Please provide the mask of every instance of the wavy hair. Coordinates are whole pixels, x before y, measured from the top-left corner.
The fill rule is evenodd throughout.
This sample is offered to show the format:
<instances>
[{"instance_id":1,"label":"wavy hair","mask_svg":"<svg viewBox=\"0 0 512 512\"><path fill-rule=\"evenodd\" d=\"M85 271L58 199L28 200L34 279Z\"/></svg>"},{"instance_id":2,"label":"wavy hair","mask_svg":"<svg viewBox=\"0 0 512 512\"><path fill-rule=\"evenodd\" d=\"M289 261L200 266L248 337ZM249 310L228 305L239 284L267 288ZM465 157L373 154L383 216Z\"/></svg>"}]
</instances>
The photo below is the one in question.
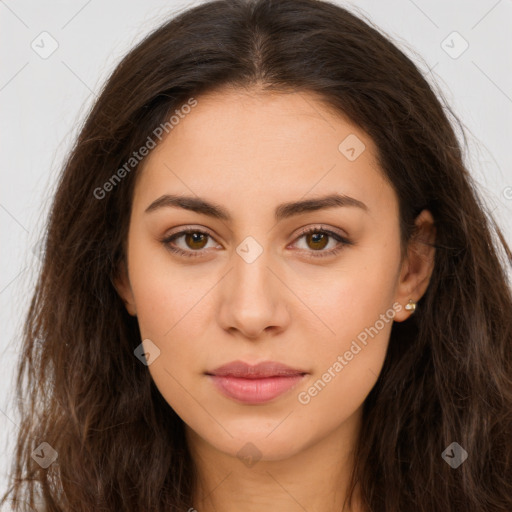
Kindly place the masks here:
<instances>
[{"instance_id":1,"label":"wavy hair","mask_svg":"<svg viewBox=\"0 0 512 512\"><path fill-rule=\"evenodd\" d=\"M511 512L512 506L512 300L507 267L512 263L512 253L470 176L450 116L456 119L413 62L373 25L332 2L312 0L215 0L178 13L138 43L115 68L89 112L60 175L46 227L44 258L24 324L16 384L21 418L8 490L2 498L21 511L23 500L33 506L39 493L48 512L178 511L190 509L196 474L185 440L183 422L161 396L147 370L133 354L141 339L136 319L129 316L113 284L124 257L137 164L100 199L98 192L173 112L192 98L225 87L263 91L315 93L325 106L349 118L375 141L381 171L398 195L402 248L414 234L414 219L423 208L432 211L436 226L435 259L431 281L413 317L392 327L387 355L379 378L364 402L363 419L351 482L360 484L364 506L371 512ZM455 470L440 455L455 440L469 453L467 460ZM44 441L59 454L57 460L45 469L30 455Z\"/></svg>"}]
</instances>

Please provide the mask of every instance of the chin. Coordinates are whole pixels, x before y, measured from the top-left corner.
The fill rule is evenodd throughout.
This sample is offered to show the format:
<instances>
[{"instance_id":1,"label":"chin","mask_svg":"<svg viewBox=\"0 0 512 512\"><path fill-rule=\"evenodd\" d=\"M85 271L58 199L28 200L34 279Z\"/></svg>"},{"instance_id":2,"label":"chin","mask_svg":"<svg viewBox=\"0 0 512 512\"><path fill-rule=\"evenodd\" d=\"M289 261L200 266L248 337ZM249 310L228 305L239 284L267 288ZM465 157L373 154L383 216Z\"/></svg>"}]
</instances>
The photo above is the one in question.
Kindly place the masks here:
<instances>
[{"instance_id":1,"label":"chin","mask_svg":"<svg viewBox=\"0 0 512 512\"><path fill-rule=\"evenodd\" d=\"M259 425L253 420L249 422L236 422L238 424L222 423L229 433L220 427L212 432L211 427L207 432L195 431L195 435L199 436L217 450L233 457L237 457L249 467L259 461L275 461L286 460L306 448L308 444L312 443L312 436L302 432L291 423L286 426L280 425L276 427L275 422L270 429L267 421L261 421Z\"/></svg>"}]
</instances>

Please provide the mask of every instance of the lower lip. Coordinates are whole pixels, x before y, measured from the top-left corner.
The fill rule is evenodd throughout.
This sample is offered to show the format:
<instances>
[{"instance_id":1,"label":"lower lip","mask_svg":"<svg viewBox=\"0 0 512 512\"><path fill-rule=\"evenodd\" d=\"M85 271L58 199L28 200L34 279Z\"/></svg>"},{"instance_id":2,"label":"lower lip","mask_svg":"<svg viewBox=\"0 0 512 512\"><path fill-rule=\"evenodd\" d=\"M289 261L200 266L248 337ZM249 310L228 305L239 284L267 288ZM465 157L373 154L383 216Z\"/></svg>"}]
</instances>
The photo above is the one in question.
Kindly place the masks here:
<instances>
[{"instance_id":1,"label":"lower lip","mask_svg":"<svg viewBox=\"0 0 512 512\"><path fill-rule=\"evenodd\" d=\"M227 376L223 376L209 375L218 389L226 396L244 403L251 404L265 403L281 395L291 389L301 381L305 375L300 374L289 376L280 376L252 379Z\"/></svg>"}]
</instances>

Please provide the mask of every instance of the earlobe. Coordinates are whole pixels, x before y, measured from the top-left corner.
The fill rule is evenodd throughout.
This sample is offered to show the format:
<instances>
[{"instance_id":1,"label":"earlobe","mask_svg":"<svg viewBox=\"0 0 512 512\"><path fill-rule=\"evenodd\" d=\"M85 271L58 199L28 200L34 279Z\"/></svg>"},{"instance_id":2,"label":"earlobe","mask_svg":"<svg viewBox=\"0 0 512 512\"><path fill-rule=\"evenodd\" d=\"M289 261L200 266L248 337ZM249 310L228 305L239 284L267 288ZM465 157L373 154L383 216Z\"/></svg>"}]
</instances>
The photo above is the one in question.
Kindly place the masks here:
<instances>
[{"instance_id":1,"label":"earlobe","mask_svg":"<svg viewBox=\"0 0 512 512\"><path fill-rule=\"evenodd\" d=\"M117 273L113 283L115 289L118 294L124 303L126 308L128 312L131 316L136 316L136 312L135 303L132 290L129 281L128 274L124 260L120 265Z\"/></svg>"},{"instance_id":2,"label":"earlobe","mask_svg":"<svg viewBox=\"0 0 512 512\"><path fill-rule=\"evenodd\" d=\"M424 209L418 216L415 221L416 229L408 245L407 256L403 262L397 287L397 292L396 299L402 307L400 311L395 315L395 321L403 321L410 317L414 312L416 308L416 304L424 294L427 288L434 269L435 255L435 244L436 230L434 220L430 211Z\"/></svg>"}]
</instances>

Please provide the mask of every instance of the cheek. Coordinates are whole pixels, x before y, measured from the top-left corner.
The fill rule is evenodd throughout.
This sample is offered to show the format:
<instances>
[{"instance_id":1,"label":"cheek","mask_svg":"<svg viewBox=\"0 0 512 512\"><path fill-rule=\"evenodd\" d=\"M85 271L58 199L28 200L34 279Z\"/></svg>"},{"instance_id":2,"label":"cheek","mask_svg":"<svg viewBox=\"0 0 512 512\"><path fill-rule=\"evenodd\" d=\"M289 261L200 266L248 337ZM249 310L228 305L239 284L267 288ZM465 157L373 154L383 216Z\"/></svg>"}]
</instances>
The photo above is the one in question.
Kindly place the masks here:
<instances>
[{"instance_id":1,"label":"cheek","mask_svg":"<svg viewBox=\"0 0 512 512\"><path fill-rule=\"evenodd\" d=\"M163 386L160 390L173 406L175 401L172 397L180 396L179 382L186 386L204 370L203 365L207 347L200 346L201 340L205 339L205 331L212 327L209 313L204 309L209 307L209 299L203 291L186 287L185 282L181 288L178 280L161 279L152 269L147 279L140 283L137 292L137 316L142 339L149 339L158 347L159 357L148 367L158 387Z\"/></svg>"},{"instance_id":2,"label":"cheek","mask_svg":"<svg viewBox=\"0 0 512 512\"><path fill-rule=\"evenodd\" d=\"M145 342L144 348L156 354L148 368L154 382L164 398L181 417L187 418L191 413L198 414L194 407L195 403L187 393L193 390L195 381L204 369L203 357L205 352L204 347L198 346L199 340L203 339L205 330L211 323L205 307L210 309L208 291L215 283L215 276L209 275L198 276L197 267L181 267L171 264L171 257L161 248L152 248L141 244L130 252L130 281L135 299L138 322L142 340L151 340L151 344Z\"/></svg>"},{"instance_id":3,"label":"cheek","mask_svg":"<svg viewBox=\"0 0 512 512\"><path fill-rule=\"evenodd\" d=\"M202 367L201 351L196 342L202 338L203 327L198 322L205 322L199 316L202 310L201 297L205 295L195 288L188 287L185 281L169 274L168 270L160 273L159 268L153 266L144 273L144 277L132 284L137 303L137 317L142 339L149 339L155 346L151 345L157 354L147 368L156 386L166 401L183 420L192 421L196 416L201 417L201 410L197 410L198 405L191 397Z\"/></svg>"},{"instance_id":4,"label":"cheek","mask_svg":"<svg viewBox=\"0 0 512 512\"><path fill-rule=\"evenodd\" d=\"M312 310L317 312L325 325L322 335L315 338L313 356L315 375L303 389L305 392L299 402L305 405L317 403L314 407L328 407L334 403L342 404L337 414L341 415L361 404L375 383L384 363L395 312L394 306L395 276L394 270L400 253L396 251L381 250L360 252L350 262L348 256L343 268L336 273L336 279L325 279L322 286L323 294L310 294L309 298Z\"/></svg>"},{"instance_id":5,"label":"cheek","mask_svg":"<svg viewBox=\"0 0 512 512\"><path fill-rule=\"evenodd\" d=\"M324 341L325 353L331 353L330 346L340 350L358 337L364 342L365 335L374 326L384 334L377 339L387 339L395 312L392 306L395 300L396 280L395 269L398 263L399 251L373 247L363 251L354 252L347 256L340 267L315 279L315 291L311 292L310 283L305 302L323 323L322 334L318 341ZM300 292L306 295L306 287ZM309 317L315 322L315 318Z\"/></svg>"},{"instance_id":6,"label":"cheek","mask_svg":"<svg viewBox=\"0 0 512 512\"><path fill-rule=\"evenodd\" d=\"M344 281L341 289L331 294L332 300L326 317L334 334L317 338L314 343L314 349L309 348L311 359L314 363L314 372L296 394L300 409L297 419L307 421L309 425L308 429L318 435L325 435L347 420L361 407L377 380L385 359L395 311L392 307L391 285L387 288L382 282L377 286L362 286L360 281Z\"/></svg>"},{"instance_id":7,"label":"cheek","mask_svg":"<svg viewBox=\"0 0 512 512\"><path fill-rule=\"evenodd\" d=\"M133 250L130 261L130 280L135 300L139 325L143 337L159 339L164 343L173 339L177 332L181 332L185 329L187 339L194 335L193 330L198 324L198 311L201 311L201 302L214 282L212 275L198 275L197 267L191 266L180 266L173 262L172 257L163 247L158 244L146 242Z\"/></svg>"}]
</instances>

